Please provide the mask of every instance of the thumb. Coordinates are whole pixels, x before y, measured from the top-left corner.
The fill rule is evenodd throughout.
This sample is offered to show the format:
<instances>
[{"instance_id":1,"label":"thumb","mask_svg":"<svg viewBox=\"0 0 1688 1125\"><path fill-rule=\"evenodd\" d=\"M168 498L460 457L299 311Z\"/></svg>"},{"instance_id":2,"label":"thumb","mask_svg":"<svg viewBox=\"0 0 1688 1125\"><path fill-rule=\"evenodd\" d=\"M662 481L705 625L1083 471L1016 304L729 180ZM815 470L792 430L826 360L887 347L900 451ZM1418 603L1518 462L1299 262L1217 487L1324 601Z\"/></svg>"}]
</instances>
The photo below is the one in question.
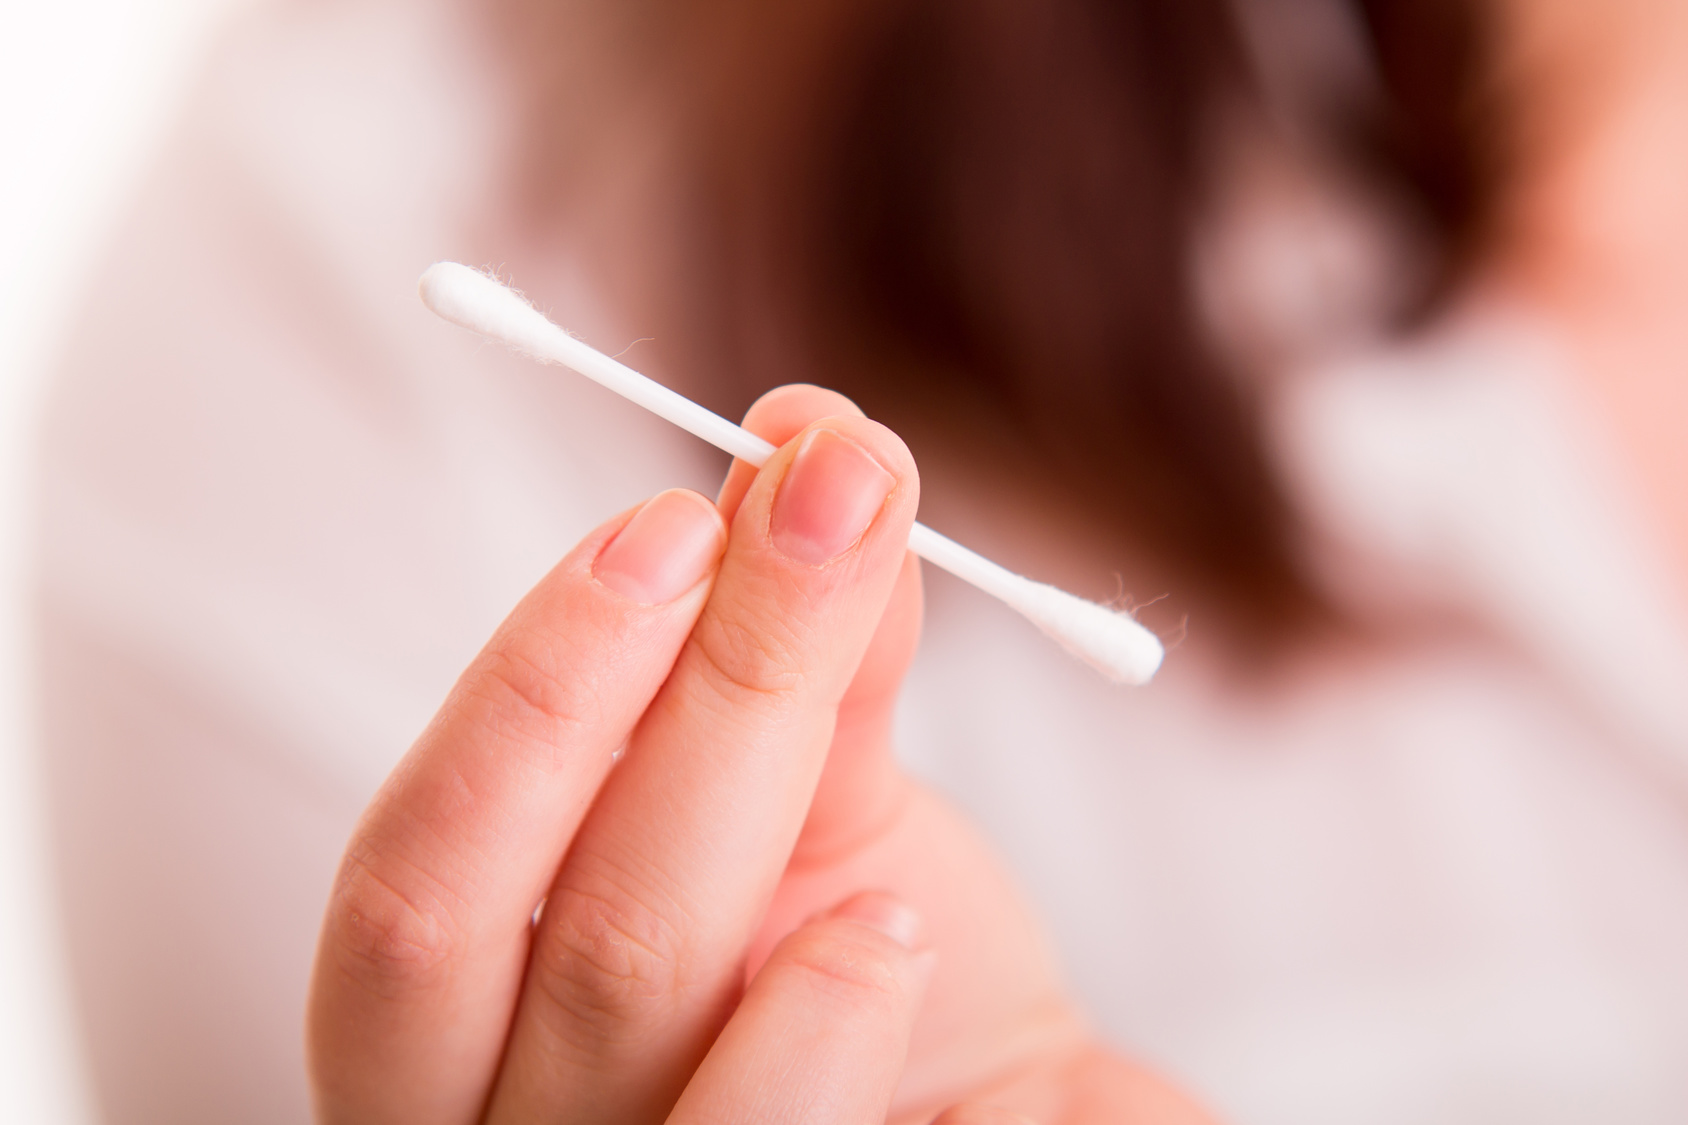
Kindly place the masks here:
<instances>
[{"instance_id":1,"label":"thumb","mask_svg":"<svg viewBox=\"0 0 1688 1125\"><path fill-rule=\"evenodd\" d=\"M916 650L922 624L923 598L919 559L910 552L905 561L889 603L853 681L839 706L833 741L792 861L795 866L820 865L850 853L894 822L910 791L910 782L894 763L891 735L895 706L904 676Z\"/></svg>"}]
</instances>

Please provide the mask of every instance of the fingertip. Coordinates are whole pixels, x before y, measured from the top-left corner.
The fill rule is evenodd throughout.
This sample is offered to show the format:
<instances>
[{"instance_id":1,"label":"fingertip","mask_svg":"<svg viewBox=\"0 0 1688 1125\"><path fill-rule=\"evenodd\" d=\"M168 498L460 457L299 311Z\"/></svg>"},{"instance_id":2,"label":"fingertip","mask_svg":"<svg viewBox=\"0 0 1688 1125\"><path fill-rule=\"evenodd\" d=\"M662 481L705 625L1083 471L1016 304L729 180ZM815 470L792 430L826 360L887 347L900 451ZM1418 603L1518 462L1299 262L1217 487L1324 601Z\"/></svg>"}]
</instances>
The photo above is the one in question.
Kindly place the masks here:
<instances>
[{"instance_id":1,"label":"fingertip","mask_svg":"<svg viewBox=\"0 0 1688 1125\"><path fill-rule=\"evenodd\" d=\"M826 917L850 921L873 930L889 938L904 948L912 950L920 947L925 935L924 923L919 911L892 895L882 891L865 891L844 900L827 913Z\"/></svg>"},{"instance_id":2,"label":"fingertip","mask_svg":"<svg viewBox=\"0 0 1688 1125\"><path fill-rule=\"evenodd\" d=\"M822 566L848 553L877 522L899 482L874 453L833 426L830 419L809 427L795 442L796 448L779 479L769 518L768 533L773 546L792 561L809 566Z\"/></svg>"},{"instance_id":3,"label":"fingertip","mask_svg":"<svg viewBox=\"0 0 1688 1125\"><path fill-rule=\"evenodd\" d=\"M839 518L854 517L850 535L846 537L842 528L834 535L823 536L835 548L847 538L853 542L889 524L912 524L919 500L919 475L911 452L896 433L884 425L858 415L834 415L819 419L800 430L762 470L775 486L774 503L776 508L797 481L817 479L830 482L817 491L835 496L839 503L829 506ZM821 560L803 552L802 560L813 564Z\"/></svg>"},{"instance_id":4,"label":"fingertip","mask_svg":"<svg viewBox=\"0 0 1688 1125\"><path fill-rule=\"evenodd\" d=\"M713 571L726 547L727 530L718 508L704 496L686 489L671 489L647 501L600 550L591 568L592 575L601 585L644 605L664 605L692 589Z\"/></svg>"},{"instance_id":5,"label":"fingertip","mask_svg":"<svg viewBox=\"0 0 1688 1125\"><path fill-rule=\"evenodd\" d=\"M887 1004L912 1016L922 1000L937 959L937 951L925 945L926 931L922 915L907 903L886 891L858 892L808 920L777 943L768 959L751 983L784 990L795 981L824 982L829 1004ZM829 986L842 986L842 995Z\"/></svg>"},{"instance_id":6,"label":"fingertip","mask_svg":"<svg viewBox=\"0 0 1688 1125\"><path fill-rule=\"evenodd\" d=\"M899 490L918 494L919 474L913 455L906 444L896 432L883 424L863 416L834 415L816 421L807 428L812 430L822 426L851 440L865 448L883 468L897 479Z\"/></svg>"},{"instance_id":7,"label":"fingertip","mask_svg":"<svg viewBox=\"0 0 1688 1125\"><path fill-rule=\"evenodd\" d=\"M834 390L810 384L787 384L773 389L761 396L746 412L742 424L747 429L777 444L783 444L812 422L825 417L838 416L866 417L865 413L852 399Z\"/></svg>"},{"instance_id":8,"label":"fingertip","mask_svg":"<svg viewBox=\"0 0 1688 1125\"><path fill-rule=\"evenodd\" d=\"M866 417L859 406L846 396L832 390L809 384L790 384L775 388L762 395L747 411L741 423L744 428L778 446L783 446L812 423L827 417ZM717 503L726 519L731 520L755 478L757 470L747 463L735 460L718 494Z\"/></svg>"},{"instance_id":9,"label":"fingertip","mask_svg":"<svg viewBox=\"0 0 1688 1125\"><path fill-rule=\"evenodd\" d=\"M911 950L902 940L910 934L902 905L886 894L859 894L786 936L750 982L744 996L684 1092L669 1122L728 1121L885 1121L907 1062L910 1038L924 998L933 952Z\"/></svg>"}]
</instances>

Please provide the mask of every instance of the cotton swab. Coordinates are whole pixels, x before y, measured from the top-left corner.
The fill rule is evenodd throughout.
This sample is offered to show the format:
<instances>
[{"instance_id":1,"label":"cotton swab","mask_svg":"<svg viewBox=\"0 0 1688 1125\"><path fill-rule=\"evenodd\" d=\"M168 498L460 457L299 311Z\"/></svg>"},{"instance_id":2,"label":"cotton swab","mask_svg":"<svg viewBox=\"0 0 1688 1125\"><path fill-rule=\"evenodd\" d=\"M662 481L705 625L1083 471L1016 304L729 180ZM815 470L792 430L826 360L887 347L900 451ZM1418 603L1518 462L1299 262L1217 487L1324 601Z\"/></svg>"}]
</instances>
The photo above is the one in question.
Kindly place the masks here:
<instances>
[{"instance_id":1,"label":"cotton swab","mask_svg":"<svg viewBox=\"0 0 1688 1125\"><path fill-rule=\"evenodd\" d=\"M421 299L436 315L538 360L565 365L735 457L759 468L774 451L775 446L570 336L512 290L486 274L457 263L439 261L422 274L419 285ZM1154 676L1164 655L1159 639L1129 616L1009 571L917 522L911 529L908 547L921 557L1006 603L1075 655L1115 682L1144 685Z\"/></svg>"}]
</instances>

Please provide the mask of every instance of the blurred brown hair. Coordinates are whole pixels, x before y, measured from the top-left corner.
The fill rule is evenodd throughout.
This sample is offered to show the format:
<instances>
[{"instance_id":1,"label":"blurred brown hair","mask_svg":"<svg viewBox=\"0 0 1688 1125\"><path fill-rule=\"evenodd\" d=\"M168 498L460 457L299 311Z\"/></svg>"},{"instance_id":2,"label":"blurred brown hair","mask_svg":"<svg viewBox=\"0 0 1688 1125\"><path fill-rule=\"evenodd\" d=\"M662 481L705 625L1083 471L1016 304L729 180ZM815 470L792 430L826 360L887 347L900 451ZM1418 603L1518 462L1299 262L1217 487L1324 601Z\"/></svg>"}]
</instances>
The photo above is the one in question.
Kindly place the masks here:
<instances>
[{"instance_id":1,"label":"blurred brown hair","mask_svg":"<svg viewBox=\"0 0 1688 1125\"><path fill-rule=\"evenodd\" d=\"M1275 638L1332 615L1301 561L1294 515L1267 455L1252 390L1223 367L1204 334L1189 281L1190 243L1205 206L1211 137L1220 113L1253 97L1249 68L1227 0L818 0L801 6L753 0L700 0L672 7L632 1L604 21L649 68L647 92L670 112L667 164L682 209L671 281L685 312L677 356L712 389L711 404L731 412L775 384L807 379L836 387L906 435L934 434L945 455L979 467L1011 465L1125 540L1180 583L1177 598L1215 602L1242 638ZM1467 105L1481 75L1481 20L1462 0L1354 0L1363 26L1372 32L1383 98L1321 121L1339 151L1420 209L1436 237L1436 293L1471 255L1493 188ZM580 94L566 74L573 5L522 0L521 44L539 78L540 107ZM568 113L539 119L540 194L557 191L559 161L543 159Z\"/></svg>"},{"instance_id":2,"label":"blurred brown hair","mask_svg":"<svg viewBox=\"0 0 1688 1125\"><path fill-rule=\"evenodd\" d=\"M1496 232L1498 203L1513 171L1505 102L1494 73L1494 14L1483 0L1351 0L1366 37L1383 97L1338 108L1324 127L1349 161L1413 209L1420 225L1431 233L1430 268L1421 290L1403 311L1413 320L1433 313L1484 254Z\"/></svg>"}]
</instances>

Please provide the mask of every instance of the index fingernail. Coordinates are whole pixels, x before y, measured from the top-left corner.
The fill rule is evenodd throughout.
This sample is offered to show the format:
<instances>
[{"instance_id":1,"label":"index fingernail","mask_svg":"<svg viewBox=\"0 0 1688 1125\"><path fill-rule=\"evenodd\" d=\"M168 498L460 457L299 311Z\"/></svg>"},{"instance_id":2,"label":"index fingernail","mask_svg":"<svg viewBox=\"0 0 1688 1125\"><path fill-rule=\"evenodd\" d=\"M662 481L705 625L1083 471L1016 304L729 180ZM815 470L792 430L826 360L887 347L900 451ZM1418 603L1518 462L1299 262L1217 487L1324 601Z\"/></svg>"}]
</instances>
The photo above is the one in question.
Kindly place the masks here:
<instances>
[{"instance_id":1,"label":"index fingernail","mask_svg":"<svg viewBox=\"0 0 1688 1125\"><path fill-rule=\"evenodd\" d=\"M781 484L772 511L770 532L774 545L789 558L810 565L820 565L847 551L866 531L896 484L896 478L863 448L850 439L826 429L816 429L805 437Z\"/></svg>"},{"instance_id":2,"label":"index fingernail","mask_svg":"<svg viewBox=\"0 0 1688 1125\"><path fill-rule=\"evenodd\" d=\"M715 564L725 546L721 520L713 504L699 494L680 488L659 494L642 507L600 553L591 571L599 582L622 595L651 606L667 603L696 586Z\"/></svg>"}]
</instances>

